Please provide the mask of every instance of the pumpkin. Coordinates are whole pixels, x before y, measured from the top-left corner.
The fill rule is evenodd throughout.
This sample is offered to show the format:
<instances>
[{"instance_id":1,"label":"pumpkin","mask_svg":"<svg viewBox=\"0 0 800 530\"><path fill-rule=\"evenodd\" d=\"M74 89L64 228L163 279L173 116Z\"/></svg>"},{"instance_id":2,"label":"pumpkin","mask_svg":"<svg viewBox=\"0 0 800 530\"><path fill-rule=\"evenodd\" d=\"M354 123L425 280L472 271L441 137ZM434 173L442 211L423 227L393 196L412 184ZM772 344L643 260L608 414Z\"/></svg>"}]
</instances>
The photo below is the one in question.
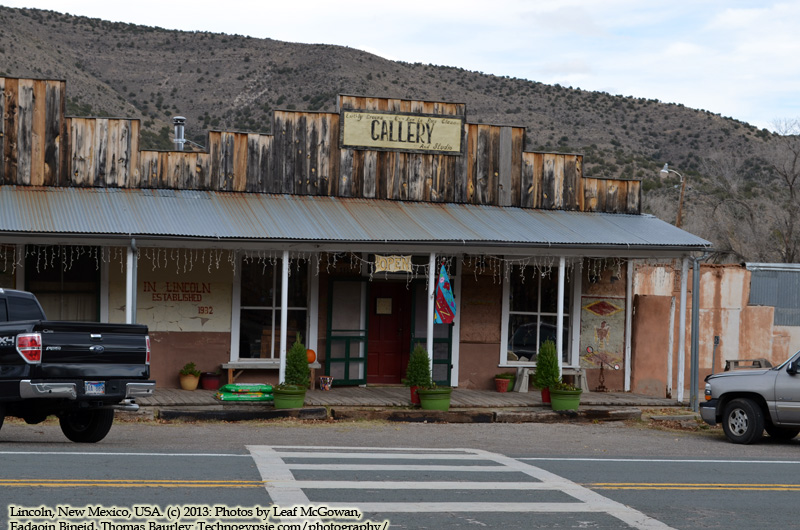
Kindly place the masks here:
<instances>
[{"instance_id":1,"label":"pumpkin","mask_svg":"<svg viewBox=\"0 0 800 530\"><path fill-rule=\"evenodd\" d=\"M315 351L311 349L307 349L307 359L309 364L315 363L316 359L316 355Z\"/></svg>"}]
</instances>

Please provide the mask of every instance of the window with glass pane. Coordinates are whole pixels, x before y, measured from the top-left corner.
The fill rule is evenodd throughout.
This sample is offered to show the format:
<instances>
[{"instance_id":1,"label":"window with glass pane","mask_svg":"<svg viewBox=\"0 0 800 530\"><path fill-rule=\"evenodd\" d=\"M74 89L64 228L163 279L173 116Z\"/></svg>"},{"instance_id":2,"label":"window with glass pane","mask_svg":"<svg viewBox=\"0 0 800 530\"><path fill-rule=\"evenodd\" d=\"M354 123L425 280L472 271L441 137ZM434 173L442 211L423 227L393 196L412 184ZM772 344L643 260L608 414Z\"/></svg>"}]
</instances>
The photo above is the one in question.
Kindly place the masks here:
<instances>
[{"instance_id":1,"label":"window with glass pane","mask_svg":"<svg viewBox=\"0 0 800 530\"><path fill-rule=\"evenodd\" d=\"M280 345L281 299L281 282L282 260L278 259L273 262L250 261L242 263L239 358L268 359L278 359ZM297 333L302 334L302 340L306 340L307 318L308 269L306 262L291 262L290 267L287 321L287 343L292 344Z\"/></svg>"},{"instance_id":2,"label":"window with glass pane","mask_svg":"<svg viewBox=\"0 0 800 530\"><path fill-rule=\"evenodd\" d=\"M509 278L509 311L507 360L513 362L528 362L535 363L540 345L547 340L556 341L558 296L558 276L555 269L544 275L532 267L523 268L514 265ZM564 363L568 363L569 313L569 282L568 277L565 281L564 297L563 348L562 357Z\"/></svg>"}]
</instances>

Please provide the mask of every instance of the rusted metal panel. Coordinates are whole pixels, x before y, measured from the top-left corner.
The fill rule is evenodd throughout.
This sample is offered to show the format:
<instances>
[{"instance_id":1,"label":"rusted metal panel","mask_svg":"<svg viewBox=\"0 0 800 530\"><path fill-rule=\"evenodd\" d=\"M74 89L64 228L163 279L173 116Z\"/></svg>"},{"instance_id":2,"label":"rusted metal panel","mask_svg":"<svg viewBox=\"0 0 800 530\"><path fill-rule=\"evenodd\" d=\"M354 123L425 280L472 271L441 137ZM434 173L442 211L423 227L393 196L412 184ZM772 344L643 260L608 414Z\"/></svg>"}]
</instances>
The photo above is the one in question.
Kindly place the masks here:
<instances>
[{"instance_id":1,"label":"rusted metal panel","mask_svg":"<svg viewBox=\"0 0 800 530\"><path fill-rule=\"evenodd\" d=\"M443 245L484 244L505 244L511 247L577 248L604 245L627 249L654 248L682 252L707 249L710 243L651 216L537 210L512 207L357 199L184 190L0 186L0 232L43 234L111 234L144 236L193 237L212 239L248 239L260 241L297 241L382 243L389 242L423 242Z\"/></svg>"}]
</instances>

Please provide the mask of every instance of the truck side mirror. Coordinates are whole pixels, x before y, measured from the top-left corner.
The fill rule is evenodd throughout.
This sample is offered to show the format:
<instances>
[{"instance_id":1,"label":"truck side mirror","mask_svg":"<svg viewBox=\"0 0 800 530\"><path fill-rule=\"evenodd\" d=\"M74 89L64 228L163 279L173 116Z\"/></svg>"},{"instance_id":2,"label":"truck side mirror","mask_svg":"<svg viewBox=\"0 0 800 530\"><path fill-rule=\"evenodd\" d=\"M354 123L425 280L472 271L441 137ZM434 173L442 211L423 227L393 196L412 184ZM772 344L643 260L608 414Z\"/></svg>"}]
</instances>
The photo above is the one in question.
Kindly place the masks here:
<instances>
[{"instance_id":1,"label":"truck side mirror","mask_svg":"<svg viewBox=\"0 0 800 530\"><path fill-rule=\"evenodd\" d=\"M800 369L800 359L797 359L787 365L787 369L786 370L788 374L792 375L796 375Z\"/></svg>"}]
</instances>

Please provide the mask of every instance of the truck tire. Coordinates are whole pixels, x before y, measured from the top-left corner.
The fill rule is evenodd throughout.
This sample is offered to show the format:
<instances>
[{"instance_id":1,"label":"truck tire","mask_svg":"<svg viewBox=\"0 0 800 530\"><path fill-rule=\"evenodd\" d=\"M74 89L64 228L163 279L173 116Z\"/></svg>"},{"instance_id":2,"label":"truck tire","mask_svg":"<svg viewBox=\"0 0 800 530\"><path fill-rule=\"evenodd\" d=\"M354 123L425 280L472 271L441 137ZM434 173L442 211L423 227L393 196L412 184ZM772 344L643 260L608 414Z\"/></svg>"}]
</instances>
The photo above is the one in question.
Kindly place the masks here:
<instances>
[{"instance_id":1,"label":"truck tire","mask_svg":"<svg viewBox=\"0 0 800 530\"><path fill-rule=\"evenodd\" d=\"M741 444L750 444L759 440L763 435L765 422L763 412L759 405L751 399L742 398L731 400L725 407L722 420L722 424L725 435L731 442Z\"/></svg>"},{"instance_id":2,"label":"truck tire","mask_svg":"<svg viewBox=\"0 0 800 530\"><path fill-rule=\"evenodd\" d=\"M1 404L0 405L0 429L1 429L4 422L5 412L5 405Z\"/></svg>"},{"instance_id":3,"label":"truck tire","mask_svg":"<svg viewBox=\"0 0 800 530\"><path fill-rule=\"evenodd\" d=\"M775 426L768 423L765 428L770 437L778 440L787 441L792 439L796 437L800 432L800 428L786 427Z\"/></svg>"},{"instance_id":4,"label":"truck tire","mask_svg":"<svg viewBox=\"0 0 800 530\"><path fill-rule=\"evenodd\" d=\"M114 409L94 409L65 413L59 417L59 421L61 429L64 434L70 441L81 443L94 443L103 439L109 432L114 420Z\"/></svg>"}]
</instances>

